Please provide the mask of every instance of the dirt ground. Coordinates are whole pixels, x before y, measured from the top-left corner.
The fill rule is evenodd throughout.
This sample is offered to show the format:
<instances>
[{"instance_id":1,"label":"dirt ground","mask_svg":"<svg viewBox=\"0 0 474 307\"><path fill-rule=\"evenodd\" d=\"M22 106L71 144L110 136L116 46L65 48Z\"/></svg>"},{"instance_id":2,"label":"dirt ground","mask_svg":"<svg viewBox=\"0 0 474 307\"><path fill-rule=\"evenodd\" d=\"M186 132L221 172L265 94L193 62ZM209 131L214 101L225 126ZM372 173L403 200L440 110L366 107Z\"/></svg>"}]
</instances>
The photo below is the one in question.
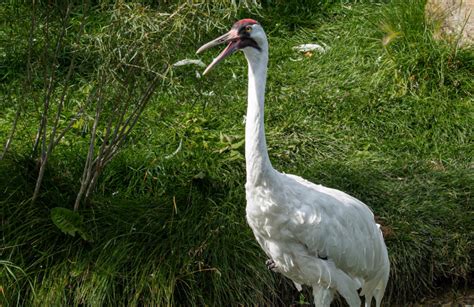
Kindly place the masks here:
<instances>
[{"instance_id":1,"label":"dirt ground","mask_svg":"<svg viewBox=\"0 0 474 307\"><path fill-rule=\"evenodd\" d=\"M423 299L419 302L408 306L410 307L431 306L451 307L468 306L474 306L474 289L469 289L464 291L453 291L444 293L436 297Z\"/></svg>"}]
</instances>

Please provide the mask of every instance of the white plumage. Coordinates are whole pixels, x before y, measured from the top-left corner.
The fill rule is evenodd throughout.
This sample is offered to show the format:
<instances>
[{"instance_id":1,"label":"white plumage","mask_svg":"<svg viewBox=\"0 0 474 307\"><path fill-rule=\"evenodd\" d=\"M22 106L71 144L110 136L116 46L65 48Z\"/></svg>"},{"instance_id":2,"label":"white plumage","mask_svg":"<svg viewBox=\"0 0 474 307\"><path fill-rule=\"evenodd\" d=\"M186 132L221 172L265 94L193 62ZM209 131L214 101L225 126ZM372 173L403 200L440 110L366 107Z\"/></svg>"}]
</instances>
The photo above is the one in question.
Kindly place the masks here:
<instances>
[{"instance_id":1,"label":"white plumage","mask_svg":"<svg viewBox=\"0 0 474 307\"><path fill-rule=\"evenodd\" d=\"M246 193L247 205L246 210L247 220L258 242L269 258L271 268L291 279L300 291L302 283L312 287L316 306L330 306L335 291L339 292L351 306L360 306L361 302L357 290L361 289L360 295L365 296L366 306L370 306L373 297L376 301L376 306L380 305L389 276L389 263L387 251L379 225L374 220L373 214L367 206L355 198L341 191L314 184L300 177L281 173L272 168L268 155L264 130L264 96L267 72L268 54L268 42L262 27L255 20L245 19L236 23L228 33L201 47L198 52L220 43L229 42L227 47L206 70L205 73L224 58L237 50L242 50L248 62L248 102L245 133L246 142L245 149L247 174Z\"/></svg>"}]
</instances>

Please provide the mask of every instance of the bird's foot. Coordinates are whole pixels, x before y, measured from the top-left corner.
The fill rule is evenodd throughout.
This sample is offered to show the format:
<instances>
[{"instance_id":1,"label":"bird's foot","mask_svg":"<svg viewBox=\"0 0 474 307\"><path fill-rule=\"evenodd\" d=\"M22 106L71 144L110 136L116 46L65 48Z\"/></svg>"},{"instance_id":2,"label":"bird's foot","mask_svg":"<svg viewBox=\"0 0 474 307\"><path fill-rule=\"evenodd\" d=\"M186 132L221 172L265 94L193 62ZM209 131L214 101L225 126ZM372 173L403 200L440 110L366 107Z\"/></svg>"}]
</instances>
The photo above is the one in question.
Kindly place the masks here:
<instances>
[{"instance_id":1,"label":"bird's foot","mask_svg":"<svg viewBox=\"0 0 474 307\"><path fill-rule=\"evenodd\" d=\"M273 259L268 259L265 263L268 269L274 271L276 271L277 267L277 266Z\"/></svg>"}]
</instances>

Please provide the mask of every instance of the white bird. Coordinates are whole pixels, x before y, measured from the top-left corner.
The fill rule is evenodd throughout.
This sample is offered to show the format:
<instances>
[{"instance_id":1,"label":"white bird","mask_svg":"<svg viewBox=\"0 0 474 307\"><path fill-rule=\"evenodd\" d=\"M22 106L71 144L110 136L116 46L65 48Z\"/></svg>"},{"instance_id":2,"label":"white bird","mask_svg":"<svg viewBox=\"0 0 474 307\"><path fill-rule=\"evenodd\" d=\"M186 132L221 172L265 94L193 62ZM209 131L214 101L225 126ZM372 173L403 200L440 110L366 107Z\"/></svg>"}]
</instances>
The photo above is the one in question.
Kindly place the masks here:
<instances>
[{"instance_id":1,"label":"white bird","mask_svg":"<svg viewBox=\"0 0 474 307\"><path fill-rule=\"evenodd\" d=\"M202 46L197 53L219 44L227 43L227 47L213 61L206 69L204 74L226 57L238 50L243 50L248 63L248 102L245 132L245 150L247 181L245 186L247 203L246 210L247 220L259 244L270 259L266 262L269 268L291 279L300 291L302 283L312 287L315 306L329 306L336 291L343 297L351 307L361 305L360 296L365 296L365 306L370 306L373 297L379 307L389 278L389 261L387 251L379 225L375 222L373 213L364 203L341 191L314 184L298 176L281 173L273 168L268 155L264 130L264 97L267 73L268 53L269 46L265 32L259 23L251 19L244 19L235 23L229 32Z\"/></svg>"}]
</instances>

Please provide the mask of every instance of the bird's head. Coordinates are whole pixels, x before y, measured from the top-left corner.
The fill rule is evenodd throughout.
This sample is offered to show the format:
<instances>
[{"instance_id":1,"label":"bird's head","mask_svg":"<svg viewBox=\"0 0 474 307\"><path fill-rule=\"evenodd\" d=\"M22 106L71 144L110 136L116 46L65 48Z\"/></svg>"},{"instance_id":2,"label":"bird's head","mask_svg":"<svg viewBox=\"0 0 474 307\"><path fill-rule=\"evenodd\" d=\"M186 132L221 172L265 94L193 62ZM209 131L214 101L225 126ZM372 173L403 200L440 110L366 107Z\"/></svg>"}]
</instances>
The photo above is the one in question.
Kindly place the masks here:
<instances>
[{"instance_id":1,"label":"bird's head","mask_svg":"<svg viewBox=\"0 0 474 307\"><path fill-rule=\"evenodd\" d=\"M242 50L246 53L256 52L261 52L263 48L267 48L267 39L264 30L258 22L252 19L243 19L236 22L232 27L229 32L211 41L200 47L197 51L198 54L205 50L220 44L227 43L227 47L218 55L206 69L203 74L205 74L225 58L235 52L235 51Z\"/></svg>"}]
</instances>

